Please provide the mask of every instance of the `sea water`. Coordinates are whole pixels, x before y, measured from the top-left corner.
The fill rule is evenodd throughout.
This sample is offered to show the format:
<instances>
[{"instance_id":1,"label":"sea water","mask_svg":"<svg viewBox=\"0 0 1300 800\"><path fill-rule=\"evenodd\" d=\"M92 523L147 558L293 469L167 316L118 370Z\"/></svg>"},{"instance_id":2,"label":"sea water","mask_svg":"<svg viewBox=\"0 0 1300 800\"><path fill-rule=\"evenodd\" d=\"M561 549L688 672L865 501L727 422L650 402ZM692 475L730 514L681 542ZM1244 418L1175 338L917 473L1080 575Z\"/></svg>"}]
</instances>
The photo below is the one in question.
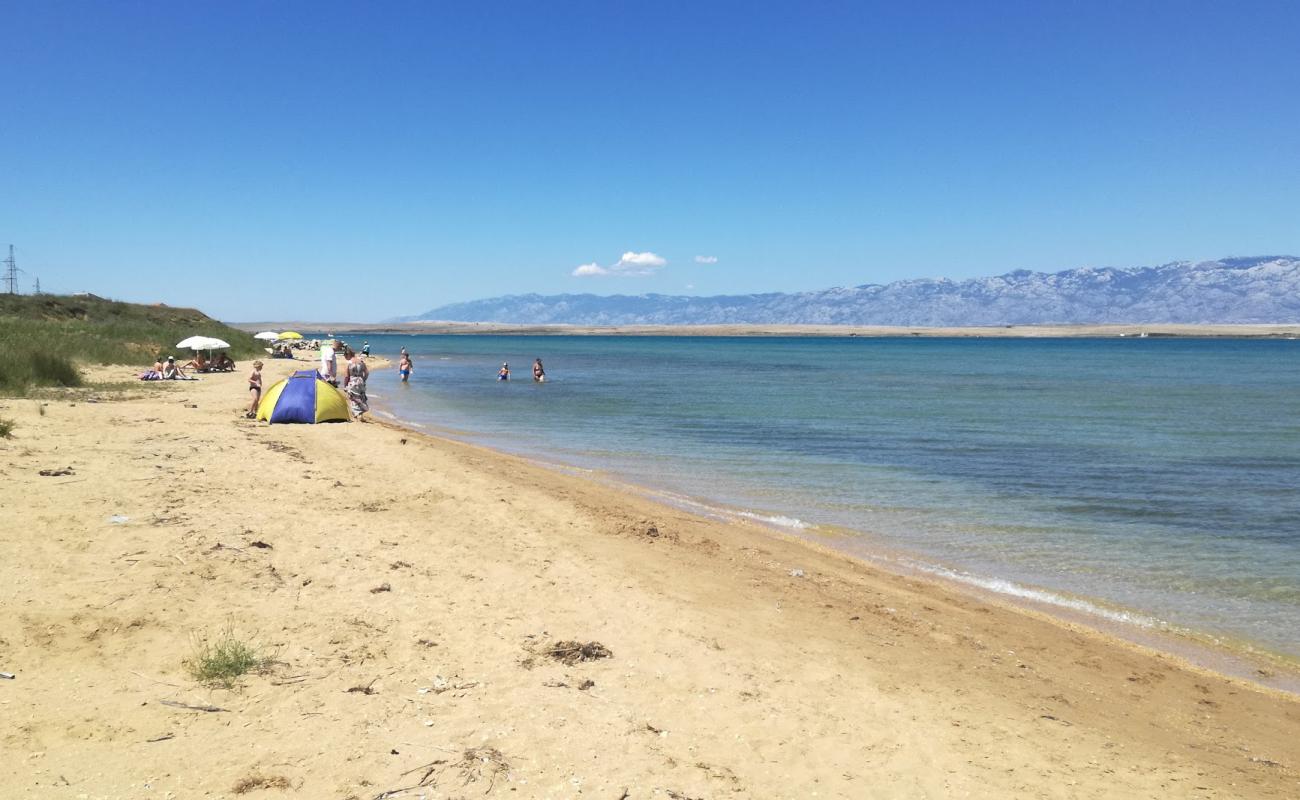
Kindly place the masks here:
<instances>
[{"instance_id":1,"label":"sea water","mask_svg":"<svg viewBox=\"0 0 1300 800\"><path fill-rule=\"evenodd\" d=\"M921 570L1131 623L1223 637L1293 658L1300 657L1300 342L1283 340L1139 339L723 338L682 337L352 335L353 345L367 337L377 355L411 351L416 367L410 384L399 385L395 368L371 376L370 389L387 411L408 422L453 430L478 443L552 462L594 469L708 508L725 508L814 536L818 530L848 529L835 545L868 557L887 548ZM533 358L543 357L548 381L538 386L530 379ZM510 362L512 381L496 381L501 362Z\"/></svg>"}]
</instances>

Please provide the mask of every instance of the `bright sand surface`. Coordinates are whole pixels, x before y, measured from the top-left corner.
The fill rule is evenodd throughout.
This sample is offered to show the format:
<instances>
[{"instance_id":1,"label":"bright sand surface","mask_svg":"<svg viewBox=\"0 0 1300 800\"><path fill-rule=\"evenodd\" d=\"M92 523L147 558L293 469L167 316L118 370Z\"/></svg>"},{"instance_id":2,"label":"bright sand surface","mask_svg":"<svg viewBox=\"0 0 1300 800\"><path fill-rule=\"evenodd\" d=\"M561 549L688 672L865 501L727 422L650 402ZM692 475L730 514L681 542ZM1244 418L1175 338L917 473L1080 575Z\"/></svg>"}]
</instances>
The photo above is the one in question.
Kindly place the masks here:
<instances>
[{"instance_id":1,"label":"bright sand surface","mask_svg":"<svg viewBox=\"0 0 1300 800\"><path fill-rule=\"evenodd\" d=\"M1300 702L1296 697L1190 667L1177 659L919 578L892 574L752 524L705 519L602 484L486 450L377 424L270 426L243 419L245 369L239 371L190 383L142 384L124 399L0 400L0 416L16 420L13 438L0 441L0 670L17 676L0 682L0 796L7 798L377 797L807 798L978 797L1300 797ZM198 684L184 667L200 640L230 627L273 653L275 664L228 689ZM613 656L567 666L545 655L555 640L599 641ZM305 363L267 362L267 382ZM127 371L106 369L94 377L123 379Z\"/></svg>"}]
</instances>

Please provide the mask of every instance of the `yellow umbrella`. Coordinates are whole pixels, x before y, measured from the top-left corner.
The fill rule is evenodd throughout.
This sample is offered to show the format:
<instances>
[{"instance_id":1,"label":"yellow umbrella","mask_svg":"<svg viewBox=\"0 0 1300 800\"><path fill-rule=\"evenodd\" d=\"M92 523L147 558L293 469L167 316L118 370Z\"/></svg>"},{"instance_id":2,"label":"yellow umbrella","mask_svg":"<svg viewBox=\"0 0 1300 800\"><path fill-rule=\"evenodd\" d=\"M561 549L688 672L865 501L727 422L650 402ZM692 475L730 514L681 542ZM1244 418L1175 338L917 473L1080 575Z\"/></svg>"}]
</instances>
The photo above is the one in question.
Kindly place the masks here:
<instances>
[{"instance_id":1,"label":"yellow umbrella","mask_svg":"<svg viewBox=\"0 0 1300 800\"><path fill-rule=\"evenodd\" d=\"M279 339L283 340L286 339L301 339L304 337L300 333L292 331L287 331L279 334Z\"/></svg>"}]
</instances>

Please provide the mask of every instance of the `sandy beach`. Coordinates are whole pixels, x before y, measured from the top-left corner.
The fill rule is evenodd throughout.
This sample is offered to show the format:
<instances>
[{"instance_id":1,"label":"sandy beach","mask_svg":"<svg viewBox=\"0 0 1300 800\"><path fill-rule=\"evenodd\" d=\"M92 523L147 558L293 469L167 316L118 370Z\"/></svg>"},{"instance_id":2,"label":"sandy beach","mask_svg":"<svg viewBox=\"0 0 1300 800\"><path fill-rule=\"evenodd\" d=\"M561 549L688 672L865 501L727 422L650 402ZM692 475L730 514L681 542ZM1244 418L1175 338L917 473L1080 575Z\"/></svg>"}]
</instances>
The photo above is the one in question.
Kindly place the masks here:
<instances>
[{"instance_id":1,"label":"sandy beach","mask_svg":"<svg viewBox=\"0 0 1300 800\"><path fill-rule=\"evenodd\" d=\"M0 439L0 601L0 697L0 796L42 798L310 797L367 800L388 797L653 798L1240 797L1300 797L1300 699L1077 626L974 596L946 584L888 572L754 524L701 518L629 492L491 451L378 423L269 426L242 418L244 365L237 372L186 383L142 384L119 394L80 392L65 399L2 399L0 415L16 422L12 439ZM257 644L273 663L229 688L198 683L185 666L202 642L229 630ZM267 383L307 362L267 361ZM95 369L96 380L127 380L130 369Z\"/></svg>"}]
</instances>

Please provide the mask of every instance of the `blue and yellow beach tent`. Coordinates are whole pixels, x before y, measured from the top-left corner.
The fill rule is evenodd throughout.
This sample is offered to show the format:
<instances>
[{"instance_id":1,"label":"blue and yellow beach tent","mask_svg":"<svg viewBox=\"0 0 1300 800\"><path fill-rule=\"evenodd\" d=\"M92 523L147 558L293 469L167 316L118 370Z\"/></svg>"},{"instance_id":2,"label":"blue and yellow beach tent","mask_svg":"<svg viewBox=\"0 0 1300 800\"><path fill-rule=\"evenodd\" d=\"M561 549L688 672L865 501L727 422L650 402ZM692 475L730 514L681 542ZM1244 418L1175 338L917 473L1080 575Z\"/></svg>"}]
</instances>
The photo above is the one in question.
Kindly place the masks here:
<instances>
[{"instance_id":1,"label":"blue and yellow beach tent","mask_svg":"<svg viewBox=\"0 0 1300 800\"><path fill-rule=\"evenodd\" d=\"M349 411L346 399L339 390L319 378L315 370L302 370L272 385L259 402L257 420L268 420L271 424L284 423L314 423L332 421L348 421Z\"/></svg>"}]
</instances>

